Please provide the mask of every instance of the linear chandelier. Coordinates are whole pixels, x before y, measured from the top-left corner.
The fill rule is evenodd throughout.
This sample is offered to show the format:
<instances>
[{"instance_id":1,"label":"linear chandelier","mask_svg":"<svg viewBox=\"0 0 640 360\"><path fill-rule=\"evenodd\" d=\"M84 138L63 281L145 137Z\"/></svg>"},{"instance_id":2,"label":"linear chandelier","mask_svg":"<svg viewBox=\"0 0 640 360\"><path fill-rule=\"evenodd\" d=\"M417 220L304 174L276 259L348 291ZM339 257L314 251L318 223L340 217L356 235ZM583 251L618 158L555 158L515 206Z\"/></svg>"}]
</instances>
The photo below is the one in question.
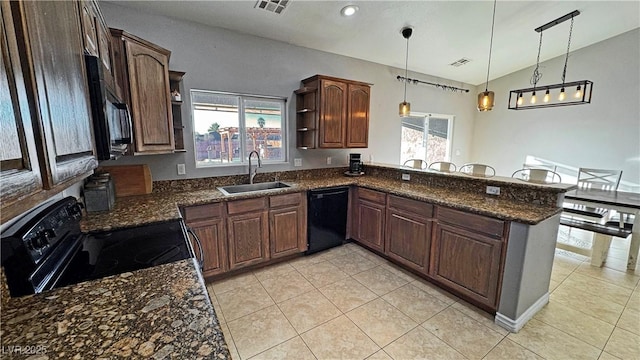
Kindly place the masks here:
<instances>
[{"instance_id":1,"label":"linear chandelier","mask_svg":"<svg viewBox=\"0 0 640 360\"><path fill-rule=\"evenodd\" d=\"M395 78L399 81L402 81L406 83L415 84L413 85L420 84L427 85L436 87L443 90L455 92L468 93L469 91L468 89L460 88L448 85L441 84L424 81L421 80L408 78L399 75Z\"/></svg>"},{"instance_id":2,"label":"linear chandelier","mask_svg":"<svg viewBox=\"0 0 640 360\"><path fill-rule=\"evenodd\" d=\"M591 102L593 82L588 80L584 80L569 82L565 81L573 27L574 22L574 18L581 13L576 10L535 29L540 35L539 46L537 60L531 79L531 83L533 87L521 89L511 90L509 96L509 102L508 109L515 110L519 110L552 107L587 104ZM561 78L562 82L557 84L547 85L537 85L542 76L539 64L540 54L542 43L542 35L544 31L567 20L571 20L571 25L569 30L569 34L564 66ZM538 96L543 96L540 102Z\"/></svg>"}]
</instances>

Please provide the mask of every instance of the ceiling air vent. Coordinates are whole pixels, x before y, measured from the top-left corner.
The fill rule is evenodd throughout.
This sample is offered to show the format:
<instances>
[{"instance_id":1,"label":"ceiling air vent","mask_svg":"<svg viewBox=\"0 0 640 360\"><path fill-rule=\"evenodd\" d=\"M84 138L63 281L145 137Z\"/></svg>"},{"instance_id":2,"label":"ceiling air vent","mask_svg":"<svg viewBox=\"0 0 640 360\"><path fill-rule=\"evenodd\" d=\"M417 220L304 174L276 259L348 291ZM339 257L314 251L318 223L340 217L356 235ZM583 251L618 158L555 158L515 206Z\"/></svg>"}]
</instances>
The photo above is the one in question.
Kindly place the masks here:
<instances>
[{"instance_id":1,"label":"ceiling air vent","mask_svg":"<svg viewBox=\"0 0 640 360\"><path fill-rule=\"evenodd\" d=\"M261 9L278 14L281 14L285 9L290 1L291 0L258 0L255 6L255 8Z\"/></svg>"},{"instance_id":2,"label":"ceiling air vent","mask_svg":"<svg viewBox=\"0 0 640 360\"><path fill-rule=\"evenodd\" d=\"M472 61L466 58L462 58L450 64L451 66L458 67L466 64Z\"/></svg>"}]
</instances>

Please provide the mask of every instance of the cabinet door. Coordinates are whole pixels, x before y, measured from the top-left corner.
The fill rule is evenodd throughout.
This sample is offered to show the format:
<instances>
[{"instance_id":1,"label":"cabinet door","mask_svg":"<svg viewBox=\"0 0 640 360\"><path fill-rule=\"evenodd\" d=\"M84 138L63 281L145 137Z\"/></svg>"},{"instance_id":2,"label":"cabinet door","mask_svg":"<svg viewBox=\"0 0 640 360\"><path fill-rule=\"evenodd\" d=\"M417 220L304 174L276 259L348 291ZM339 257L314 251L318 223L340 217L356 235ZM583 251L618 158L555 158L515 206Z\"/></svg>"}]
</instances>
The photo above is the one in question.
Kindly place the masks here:
<instances>
[{"instance_id":1,"label":"cabinet door","mask_svg":"<svg viewBox=\"0 0 640 360\"><path fill-rule=\"evenodd\" d=\"M138 43L125 39L126 53L129 81L132 118L134 123L135 143L136 152L143 153L162 153L172 152L175 147L169 90L168 65L169 61L168 57Z\"/></svg>"},{"instance_id":2,"label":"cabinet door","mask_svg":"<svg viewBox=\"0 0 640 360\"><path fill-rule=\"evenodd\" d=\"M306 250L306 235L305 226L306 220L303 215L303 211L300 207L296 206L269 211L270 254L272 258L295 254Z\"/></svg>"},{"instance_id":3,"label":"cabinet door","mask_svg":"<svg viewBox=\"0 0 640 360\"><path fill-rule=\"evenodd\" d=\"M198 237L203 248L204 256L203 276L210 276L220 274L228 270L228 257L226 249L226 235L224 229L224 223L221 217L216 219L196 222L187 224ZM198 249L198 244L191 243L197 255Z\"/></svg>"},{"instance_id":4,"label":"cabinet door","mask_svg":"<svg viewBox=\"0 0 640 360\"><path fill-rule=\"evenodd\" d=\"M385 206L359 199L357 203L356 208L355 230L356 240L370 247L380 251L384 251L384 222Z\"/></svg>"},{"instance_id":5,"label":"cabinet door","mask_svg":"<svg viewBox=\"0 0 640 360\"><path fill-rule=\"evenodd\" d=\"M9 2L3 1L0 5L0 54L0 105L0 140L2 144L0 152L0 202L1 206L0 213L2 223L35 205L24 200L41 191L42 185L32 125L32 114L30 110L19 54L16 35L13 24Z\"/></svg>"},{"instance_id":6,"label":"cabinet door","mask_svg":"<svg viewBox=\"0 0 640 360\"><path fill-rule=\"evenodd\" d=\"M429 256L431 245L431 222L420 216L391 208L387 210L385 242L385 253L392 258L407 266L426 274L428 272Z\"/></svg>"},{"instance_id":7,"label":"cabinet door","mask_svg":"<svg viewBox=\"0 0 640 360\"><path fill-rule=\"evenodd\" d=\"M269 259L269 247L268 218L267 211L261 211L236 215L232 215L227 218L229 261L230 270L252 265Z\"/></svg>"},{"instance_id":8,"label":"cabinet door","mask_svg":"<svg viewBox=\"0 0 640 360\"><path fill-rule=\"evenodd\" d=\"M35 100L40 120L37 137L41 138L44 153L42 157L44 187L49 189L66 181L74 181L81 177L89 175L97 165L94 149L82 39L78 3L69 1L28 1L12 4L21 15L21 30L23 38L31 56L29 73L33 75L29 82L35 93Z\"/></svg>"},{"instance_id":9,"label":"cabinet door","mask_svg":"<svg viewBox=\"0 0 640 360\"><path fill-rule=\"evenodd\" d=\"M500 265L503 242L456 227L442 224L437 224L434 236L434 250L430 274L437 280L447 286L495 310L497 304L500 275Z\"/></svg>"},{"instance_id":10,"label":"cabinet door","mask_svg":"<svg viewBox=\"0 0 640 360\"><path fill-rule=\"evenodd\" d=\"M320 82L320 92L319 135L319 148L343 148L345 145L346 129L347 103L347 83L323 79Z\"/></svg>"},{"instance_id":11,"label":"cabinet door","mask_svg":"<svg viewBox=\"0 0 640 360\"><path fill-rule=\"evenodd\" d=\"M346 147L351 148L364 148L368 147L369 108L370 106L370 87L365 85L348 84L348 107L347 120Z\"/></svg>"},{"instance_id":12,"label":"cabinet door","mask_svg":"<svg viewBox=\"0 0 640 360\"><path fill-rule=\"evenodd\" d=\"M84 48L89 55L100 56L98 48L98 44L96 24L96 13L93 5L90 0L81 0L79 3L81 15L82 32Z\"/></svg>"}]
</instances>

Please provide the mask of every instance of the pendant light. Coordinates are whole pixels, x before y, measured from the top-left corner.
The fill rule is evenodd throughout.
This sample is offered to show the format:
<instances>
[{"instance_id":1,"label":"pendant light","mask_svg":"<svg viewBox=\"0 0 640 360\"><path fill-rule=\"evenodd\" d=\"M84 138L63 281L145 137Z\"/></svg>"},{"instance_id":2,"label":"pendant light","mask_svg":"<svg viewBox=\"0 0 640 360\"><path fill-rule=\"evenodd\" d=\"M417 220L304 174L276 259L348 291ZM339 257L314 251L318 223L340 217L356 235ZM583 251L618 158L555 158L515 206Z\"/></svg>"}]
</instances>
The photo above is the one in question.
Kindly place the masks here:
<instances>
[{"instance_id":1,"label":"pendant light","mask_svg":"<svg viewBox=\"0 0 640 360\"><path fill-rule=\"evenodd\" d=\"M412 34L412 27L404 27L401 31L402 35L407 41L406 49L405 66L404 96L403 101L399 105L399 115L404 117L409 116L410 112L410 104L406 100L406 95L408 68L408 57L409 39Z\"/></svg>"},{"instance_id":2,"label":"pendant light","mask_svg":"<svg viewBox=\"0 0 640 360\"><path fill-rule=\"evenodd\" d=\"M566 82L566 74L574 22L574 18L581 13L577 10L565 15L535 29L534 30L540 34L540 39L536 64L533 75L531 79L532 88L510 90L509 103L508 109L519 110L574 105L589 104L591 101L593 82L588 80L583 80L571 82ZM542 32L569 20L571 21L568 39L564 65L561 78L561 83L549 85L538 86L538 82L542 76L539 70L540 54L542 43ZM537 102L536 91L545 91L542 102ZM531 94L530 102L526 103L523 100L523 94ZM557 98L550 93L558 93Z\"/></svg>"},{"instance_id":3,"label":"pendant light","mask_svg":"<svg viewBox=\"0 0 640 360\"><path fill-rule=\"evenodd\" d=\"M488 62L487 77L485 87L485 91L478 94L478 103L477 107L478 111L489 111L493 109L494 103L494 99L495 95L493 91L488 91L488 86L490 67L491 56L492 50L492 46L494 30L495 18L496 0L494 0L492 23L489 54Z\"/></svg>"}]
</instances>

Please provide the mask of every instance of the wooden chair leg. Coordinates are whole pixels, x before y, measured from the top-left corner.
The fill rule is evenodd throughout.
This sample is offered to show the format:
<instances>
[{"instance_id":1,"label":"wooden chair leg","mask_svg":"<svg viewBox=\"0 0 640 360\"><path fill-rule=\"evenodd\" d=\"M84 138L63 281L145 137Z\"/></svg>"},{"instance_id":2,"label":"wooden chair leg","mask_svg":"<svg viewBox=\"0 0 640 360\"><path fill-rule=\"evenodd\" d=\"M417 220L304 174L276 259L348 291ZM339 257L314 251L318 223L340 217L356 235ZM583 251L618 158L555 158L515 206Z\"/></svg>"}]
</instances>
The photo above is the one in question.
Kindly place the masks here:
<instances>
[{"instance_id":1,"label":"wooden chair leg","mask_svg":"<svg viewBox=\"0 0 640 360\"><path fill-rule=\"evenodd\" d=\"M612 236L604 235L599 233L595 233L593 239L591 255L591 266L602 267L607 257L609 248L612 240Z\"/></svg>"}]
</instances>

